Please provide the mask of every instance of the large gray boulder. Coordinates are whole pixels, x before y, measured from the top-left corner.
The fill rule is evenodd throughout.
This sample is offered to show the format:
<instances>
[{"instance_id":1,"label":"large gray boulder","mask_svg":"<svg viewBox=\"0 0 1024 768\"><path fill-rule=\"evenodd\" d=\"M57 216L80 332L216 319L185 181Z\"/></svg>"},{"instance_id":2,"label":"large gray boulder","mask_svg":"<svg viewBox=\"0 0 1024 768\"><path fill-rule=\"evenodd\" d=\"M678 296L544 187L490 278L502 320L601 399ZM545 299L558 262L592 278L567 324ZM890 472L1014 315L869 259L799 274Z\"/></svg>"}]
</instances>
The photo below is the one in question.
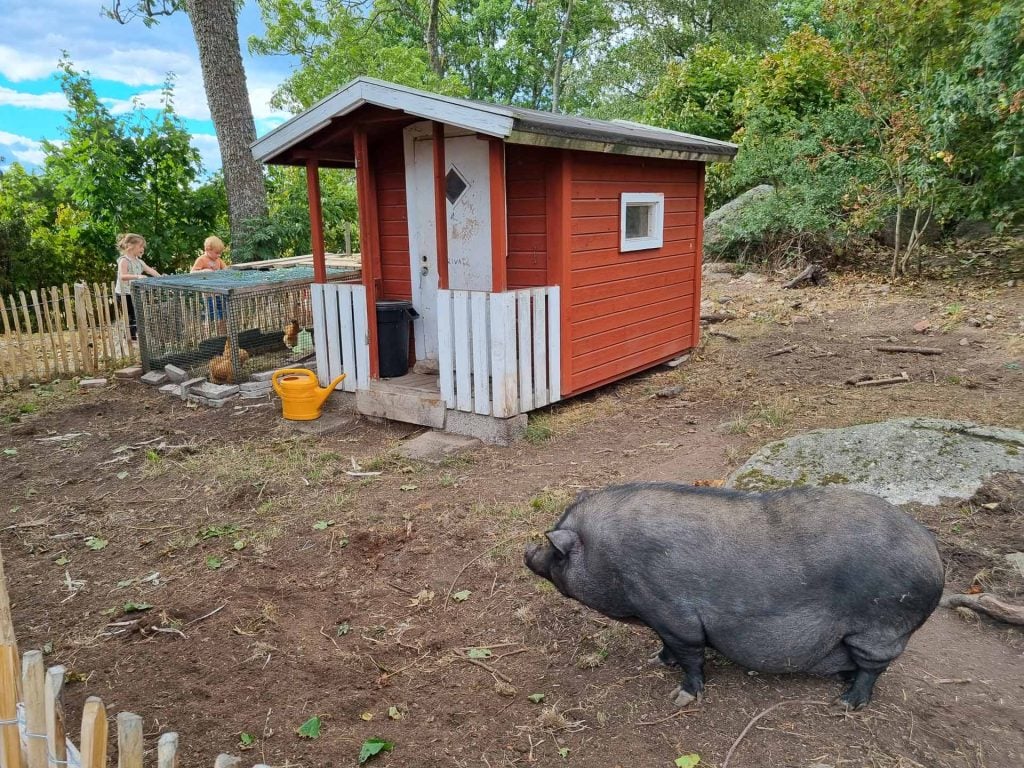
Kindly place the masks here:
<instances>
[{"instance_id":1,"label":"large gray boulder","mask_svg":"<svg viewBox=\"0 0 1024 768\"><path fill-rule=\"evenodd\" d=\"M940 504L942 498L971 498L989 475L1003 471L1024 472L1024 431L930 418L904 418L846 428L817 430L766 445L727 479L726 486L742 489L763 490L801 486L841 485L875 494L895 504L914 502L930 505Z\"/></svg>"},{"instance_id":2,"label":"large gray boulder","mask_svg":"<svg viewBox=\"0 0 1024 768\"><path fill-rule=\"evenodd\" d=\"M774 192L774 186L765 184L757 186L739 195L705 217L703 242L706 247L713 247L724 239L724 233L729 224L733 222L741 211L752 203Z\"/></svg>"}]
</instances>

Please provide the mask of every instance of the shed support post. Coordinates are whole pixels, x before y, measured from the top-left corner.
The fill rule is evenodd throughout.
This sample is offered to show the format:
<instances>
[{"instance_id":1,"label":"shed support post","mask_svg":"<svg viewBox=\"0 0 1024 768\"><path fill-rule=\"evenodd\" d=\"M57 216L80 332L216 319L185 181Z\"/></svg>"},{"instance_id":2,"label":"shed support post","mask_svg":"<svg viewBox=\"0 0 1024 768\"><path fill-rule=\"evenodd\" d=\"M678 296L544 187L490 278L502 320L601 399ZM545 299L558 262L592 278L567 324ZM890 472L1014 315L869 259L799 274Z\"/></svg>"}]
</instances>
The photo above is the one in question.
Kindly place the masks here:
<instances>
[{"instance_id":1,"label":"shed support post","mask_svg":"<svg viewBox=\"0 0 1024 768\"><path fill-rule=\"evenodd\" d=\"M508 250L505 165L504 143L501 139L491 138L489 144L490 213L491 225L492 277L492 291L498 294L507 290L507 254Z\"/></svg>"},{"instance_id":2,"label":"shed support post","mask_svg":"<svg viewBox=\"0 0 1024 768\"><path fill-rule=\"evenodd\" d=\"M353 139L354 144L359 215L362 280L365 288L367 308L367 332L370 355L369 364L371 379L379 379L378 334L376 312L376 302L378 298L377 279L379 272L379 230L377 226L377 218L375 186L369 162L369 147L366 132L361 125L354 130Z\"/></svg>"},{"instance_id":3,"label":"shed support post","mask_svg":"<svg viewBox=\"0 0 1024 768\"><path fill-rule=\"evenodd\" d=\"M306 163L307 194L308 198L311 229L311 248L313 256L314 282L322 284L327 282L323 230L323 220L318 160L310 159Z\"/></svg>"},{"instance_id":4,"label":"shed support post","mask_svg":"<svg viewBox=\"0 0 1024 768\"><path fill-rule=\"evenodd\" d=\"M447 238L447 218L445 140L445 124L436 121L432 123L435 221L438 282L438 289L447 290L449 286Z\"/></svg>"}]
</instances>

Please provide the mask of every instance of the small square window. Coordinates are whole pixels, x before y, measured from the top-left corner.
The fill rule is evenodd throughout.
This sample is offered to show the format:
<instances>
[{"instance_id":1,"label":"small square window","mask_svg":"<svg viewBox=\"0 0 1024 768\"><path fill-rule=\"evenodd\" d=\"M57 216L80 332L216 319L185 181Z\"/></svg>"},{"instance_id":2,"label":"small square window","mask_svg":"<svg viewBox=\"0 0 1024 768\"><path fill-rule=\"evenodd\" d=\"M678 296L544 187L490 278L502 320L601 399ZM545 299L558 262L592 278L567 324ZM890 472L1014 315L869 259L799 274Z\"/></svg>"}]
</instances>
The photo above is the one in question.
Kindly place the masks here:
<instances>
[{"instance_id":1,"label":"small square window","mask_svg":"<svg viewBox=\"0 0 1024 768\"><path fill-rule=\"evenodd\" d=\"M664 195L660 193L622 193L620 213L621 224L620 237L620 251L624 252L663 247Z\"/></svg>"},{"instance_id":2,"label":"small square window","mask_svg":"<svg viewBox=\"0 0 1024 768\"><path fill-rule=\"evenodd\" d=\"M446 195L448 202L454 205L468 187L469 185L459 170L453 166L449 171L446 177Z\"/></svg>"}]
</instances>

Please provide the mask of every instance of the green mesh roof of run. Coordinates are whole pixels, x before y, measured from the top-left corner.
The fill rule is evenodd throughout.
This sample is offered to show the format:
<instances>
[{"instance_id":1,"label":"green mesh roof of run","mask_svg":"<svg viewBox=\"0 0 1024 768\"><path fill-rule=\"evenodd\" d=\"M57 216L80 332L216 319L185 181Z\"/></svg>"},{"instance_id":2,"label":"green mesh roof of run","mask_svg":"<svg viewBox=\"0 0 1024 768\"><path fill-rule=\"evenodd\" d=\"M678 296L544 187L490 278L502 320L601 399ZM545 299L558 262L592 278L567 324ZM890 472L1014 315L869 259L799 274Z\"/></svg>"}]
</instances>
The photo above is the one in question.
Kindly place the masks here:
<instances>
[{"instance_id":1,"label":"green mesh roof of run","mask_svg":"<svg viewBox=\"0 0 1024 768\"><path fill-rule=\"evenodd\" d=\"M280 269L263 270L239 270L227 269L214 272L181 274L150 277L136 282L134 286L144 291L165 288L188 289L217 294L229 294L237 292L256 292L264 290L311 283L315 274L312 267L297 266ZM359 274L359 269L349 269L327 268L327 280L338 280L352 277Z\"/></svg>"}]
</instances>

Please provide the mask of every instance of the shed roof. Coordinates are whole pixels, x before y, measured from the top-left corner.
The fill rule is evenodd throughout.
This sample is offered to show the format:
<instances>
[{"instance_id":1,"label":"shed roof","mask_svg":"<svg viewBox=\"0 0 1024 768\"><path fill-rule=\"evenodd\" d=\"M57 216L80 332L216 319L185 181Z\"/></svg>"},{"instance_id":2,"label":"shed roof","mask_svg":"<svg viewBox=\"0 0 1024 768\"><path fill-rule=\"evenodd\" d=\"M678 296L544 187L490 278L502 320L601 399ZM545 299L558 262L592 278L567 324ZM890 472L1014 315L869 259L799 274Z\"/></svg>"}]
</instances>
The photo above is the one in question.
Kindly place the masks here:
<instances>
[{"instance_id":1,"label":"shed roof","mask_svg":"<svg viewBox=\"0 0 1024 768\"><path fill-rule=\"evenodd\" d=\"M738 147L731 143L626 121L605 121L439 95L367 77L360 77L253 143L252 152L257 160L266 163L280 162L287 150L329 127L332 123L366 105L371 105L501 138L509 143L556 147L611 153L708 162L732 160Z\"/></svg>"}]
</instances>

